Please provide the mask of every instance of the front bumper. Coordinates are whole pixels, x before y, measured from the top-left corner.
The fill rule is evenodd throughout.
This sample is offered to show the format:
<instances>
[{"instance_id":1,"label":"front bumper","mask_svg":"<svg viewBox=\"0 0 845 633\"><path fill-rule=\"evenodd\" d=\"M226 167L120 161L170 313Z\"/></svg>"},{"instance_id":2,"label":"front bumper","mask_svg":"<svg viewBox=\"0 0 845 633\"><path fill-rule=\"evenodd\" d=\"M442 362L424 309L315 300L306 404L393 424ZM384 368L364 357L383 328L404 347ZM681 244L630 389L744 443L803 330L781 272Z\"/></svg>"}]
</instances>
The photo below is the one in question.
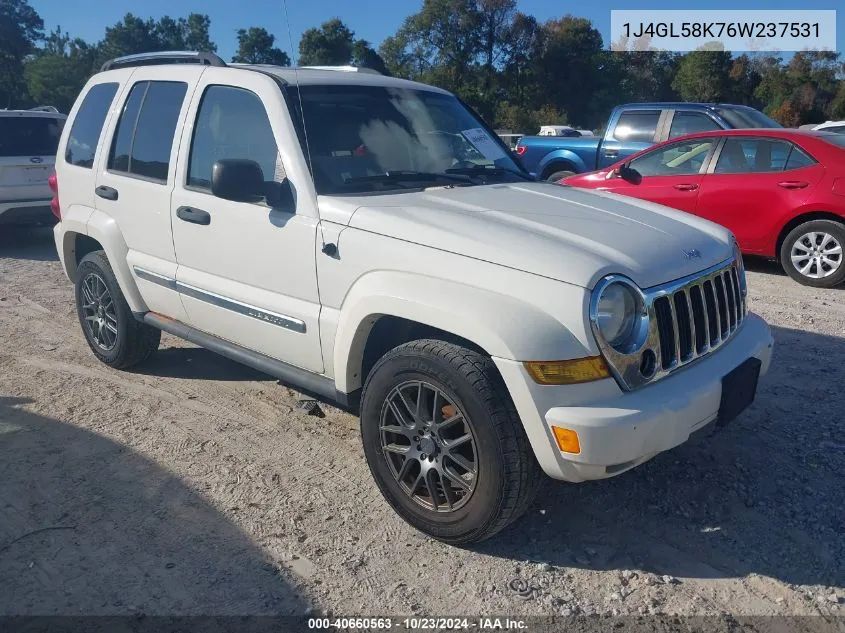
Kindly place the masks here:
<instances>
[{"instance_id":1,"label":"front bumper","mask_svg":"<svg viewBox=\"0 0 845 633\"><path fill-rule=\"evenodd\" d=\"M521 362L493 358L507 385L540 465L548 475L556 479L578 482L615 476L640 464L661 452L682 444L695 432L716 419L720 403L722 377L751 357L761 360L761 377L768 369L772 355L773 340L769 327L759 316L748 314L738 331L722 347L691 365L653 384L633 392L622 392L613 379L577 385L555 387L538 385L530 377ZM558 448L551 430L552 425L575 430L578 434L581 449L579 454L562 453Z\"/></svg>"}]
</instances>

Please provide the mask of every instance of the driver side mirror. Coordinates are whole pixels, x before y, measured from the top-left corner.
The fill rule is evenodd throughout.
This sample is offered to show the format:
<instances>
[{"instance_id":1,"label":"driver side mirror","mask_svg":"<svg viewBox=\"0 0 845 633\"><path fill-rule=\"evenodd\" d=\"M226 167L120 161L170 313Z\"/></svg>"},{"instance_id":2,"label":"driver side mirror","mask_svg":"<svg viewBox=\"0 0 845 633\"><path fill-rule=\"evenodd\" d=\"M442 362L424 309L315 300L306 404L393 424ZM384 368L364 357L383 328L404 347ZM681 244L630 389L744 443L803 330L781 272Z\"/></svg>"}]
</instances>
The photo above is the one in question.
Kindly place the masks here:
<instances>
[{"instance_id":1,"label":"driver side mirror","mask_svg":"<svg viewBox=\"0 0 845 633\"><path fill-rule=\"evenodd\" d=\"M265 198L265 185L264 176L261 168L257 162L246 159L222 159L215 162L212 169L211 193L215 196L227 200L243 202L259 202Z\"/></svg>"},{"instance_id":2,"label":"driver side mirror","mask_svg":"<svg viewBox=\"0 0 845 633\"><path fill-rule=\"evenodd\" d=\"M623 164L610 172L610 176L614 177L618 177L632 184L640 184L642 180L641 174L636 170L632 168L627 164Z\"/></svg>"},{"instance_id":3,"label":"driver side mirror","mask_svg":"<svg viewBox=\"0 0 845 633\"><path fill-rule=\"evenodd\" d=\"M222 159L215 162L212 169L211 191L214 196L231 201L258 203L263 202L273 209L282 210L291 213L295 213L296 205L296 196L291 181L286 178L281 182L265 181L263 171L257 162L247 159Z\"/></svg>"}]
</instances>

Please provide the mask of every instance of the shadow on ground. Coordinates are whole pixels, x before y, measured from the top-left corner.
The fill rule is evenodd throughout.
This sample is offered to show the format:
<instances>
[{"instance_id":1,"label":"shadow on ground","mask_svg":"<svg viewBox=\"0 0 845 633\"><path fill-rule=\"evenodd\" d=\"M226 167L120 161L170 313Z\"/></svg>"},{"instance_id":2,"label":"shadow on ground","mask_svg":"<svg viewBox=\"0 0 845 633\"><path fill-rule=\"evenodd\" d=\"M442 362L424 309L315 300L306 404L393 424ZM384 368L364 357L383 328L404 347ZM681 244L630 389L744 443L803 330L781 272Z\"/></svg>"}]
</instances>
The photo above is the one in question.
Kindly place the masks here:
<instances>
[{"instance_id":1,"label":"shadow on ground","mask_svg":"<svg viewBox=\"0 0 845 633\"><path fill-rule=\"evenodd\" d=\"M275 381L275 378L200 347L162 347L148 361L130 370L134 373L160 377L223 381Z\"/></svg>"},{"instance_id":2,"label":"shadow on ground","mask_svg":"<svg viewBox=\"0 0 845 633\"><path fill-rule=\"evenodd\" d=\"M51 227L43 226L32 227L0 226L0 258L12 258L21 260L42 261L58 261L58 257Z\"/></svg>"},{"instance_id":3,"label":"shadow on ground","mask_svg":"<svg viewBox=\"0 0 845 633\"><path fill-rule=\"evenodd\" d=\"M845 339L789 329L773 328L776 344L775 358L751 408L717 433L682 446L614 479L575 485L548 481L528 516L512 529L474 549L497 557L603 570L639 569L679 577L706 578L739 577L753 572L789 583L845 586L845 485L845 439L842 434L845 405Z\"/></svg>"},{"instance_id":4,"label":"shadow on ground","mask_svg":"<svg viewBox=\"0 0 845 633\"><path fill-rule=\"evenodd\" d=\"M744 264L747 271L755 272L783 277L788 277L783 269L777 261L769 258L753 256L743 256Z\"/></svg>"},{"instance_id":5,"label":"shadow on ground","mask_svg":"<svg viewBox=\"0 0 845 633\"><path fill-rule=\"evenodd\" d=\"M786 273L777 261L767 258L752 256L744 256L744 262L747 271L759 273L788 279L790 283L798 285L796 281L789 279ZM817 289L818 292L823 293L838 292L845 291L845 284L841 284L833 288L821 288Z\"/></svg>"},{"instance_id":6,"label":"shadow on ground","mask_svg":"<svg viewBox=\"0 0 845 633\"><path fill-rule=\"evenodd\" d=\"M115 614L222 615L303 614L308 603L232 522L174 476L146 458L106 438L25 410L26 400L0 396L0 615L92 615Z\"/></svg>"}]
</instances>

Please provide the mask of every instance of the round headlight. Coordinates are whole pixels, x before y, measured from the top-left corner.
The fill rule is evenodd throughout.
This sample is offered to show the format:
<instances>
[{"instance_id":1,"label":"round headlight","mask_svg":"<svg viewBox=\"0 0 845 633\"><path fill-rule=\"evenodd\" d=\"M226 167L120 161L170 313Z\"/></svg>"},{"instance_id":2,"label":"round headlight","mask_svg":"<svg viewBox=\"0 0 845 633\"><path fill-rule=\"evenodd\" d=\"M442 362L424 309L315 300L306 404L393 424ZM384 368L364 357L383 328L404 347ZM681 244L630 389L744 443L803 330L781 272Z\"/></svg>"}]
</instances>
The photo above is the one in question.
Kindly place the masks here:
<instances>
[{"instance_id":1,"label":"round headlight","mask_svg":"<svg viewBox=\"0 0 845 633\"><path fill-rule=\"evenodd\" d=\"M620 353L632 353L638 350L643 344L643 332L642 323L645 316L645 309L641 294L629 284L618 281L614 281L605 286L600 292L595 311L595 321L601 335L608 344Z\"/></svg>"}]
</instances>

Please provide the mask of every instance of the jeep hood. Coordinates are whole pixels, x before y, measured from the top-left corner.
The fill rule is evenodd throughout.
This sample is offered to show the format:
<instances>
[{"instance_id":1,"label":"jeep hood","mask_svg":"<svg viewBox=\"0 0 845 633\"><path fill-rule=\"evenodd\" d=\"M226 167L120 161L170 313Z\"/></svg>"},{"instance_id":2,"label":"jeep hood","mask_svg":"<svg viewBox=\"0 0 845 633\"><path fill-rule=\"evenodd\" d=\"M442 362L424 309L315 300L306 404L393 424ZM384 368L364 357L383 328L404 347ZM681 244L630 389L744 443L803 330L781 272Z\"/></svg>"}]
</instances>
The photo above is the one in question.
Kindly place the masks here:
<instances>
[{"instance_id":1,"label":"jeep hood","mask_svg":"<svg viewBox=\"0 0 845 633\"><path fill-rule=\"evenodd\" d=\"M548 183L532 182L465 187L439 188L396 194L357 196L320 196L319 203L321 218L366 231L462 255L587 288L609 273L626 274L643 289L690 275L730 258L732 253L730 232L714 223L662 206L606 192L584 190Z\"/></svg>"}]
</instances>

